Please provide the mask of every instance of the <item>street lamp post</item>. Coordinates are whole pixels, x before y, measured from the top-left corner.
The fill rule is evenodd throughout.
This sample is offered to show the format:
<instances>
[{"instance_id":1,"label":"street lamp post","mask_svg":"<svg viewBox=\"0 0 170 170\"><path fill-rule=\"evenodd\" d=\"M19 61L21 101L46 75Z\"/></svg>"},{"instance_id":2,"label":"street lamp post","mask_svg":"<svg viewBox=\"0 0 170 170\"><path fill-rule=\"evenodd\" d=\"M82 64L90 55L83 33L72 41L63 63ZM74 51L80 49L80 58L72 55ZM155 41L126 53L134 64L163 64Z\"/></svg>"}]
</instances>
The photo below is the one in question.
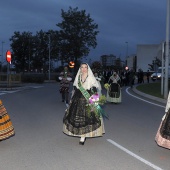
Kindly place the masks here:
<instances>
[{"instance_id":1,"label":"street lamp post","mask_svg":"<svg viewBox=\"0 0 170 170\"><path fill-rule=\"evenodd\" d=\"M51 61L50 56L50 48L51 44L50 46L51 42L50 33L49 32L45 34L49 35L48 36L49 40L49 82L50 80L50 59Z\"/></svg>"},{"instance_id":2,"label":"street lamp post","mask_svg":"<svg viewBox=\"0 0 170 170\"><path fill-rule=\"evenodd\" d=\"M3 57L3 44L6 42L2 41L2 51L1 58L2 56L1 61L1 71L2 73L2 69Z\"/></svg>"},{"instance_id":3,"label":"street lamp post","mask_svg":"<svg viewBox=\"0 0 170 170\"><path fill-rule=\"evenodd\" d=\"M29 73L30 71L30 36L29 38Z\"/></svg>"},{"instance_id":4,"label":"street lamp post","mask_svg":"<svg viewBox=\"0 0 170 170\"><path fill-rule=\"evenodd\" d=\"M168 75L169 59L169 21L170 17L169 19L170 11L170 0L167 0L167 9L166 24L166 40L165 55L165 81L164 88L165 86L164 91L164 98L167 99L169 91L168 88Z\"/></svg>"},{"instance_id":5,"label":"street lamp post","mask_svg":"<svg viewBox=\"0 0 170 170\"><path fill-rule=\"evenodd\" d=\"M124 42L127 44L126 53L126 60L128 57L128 42Z\"/></svg>"}]
</instances>

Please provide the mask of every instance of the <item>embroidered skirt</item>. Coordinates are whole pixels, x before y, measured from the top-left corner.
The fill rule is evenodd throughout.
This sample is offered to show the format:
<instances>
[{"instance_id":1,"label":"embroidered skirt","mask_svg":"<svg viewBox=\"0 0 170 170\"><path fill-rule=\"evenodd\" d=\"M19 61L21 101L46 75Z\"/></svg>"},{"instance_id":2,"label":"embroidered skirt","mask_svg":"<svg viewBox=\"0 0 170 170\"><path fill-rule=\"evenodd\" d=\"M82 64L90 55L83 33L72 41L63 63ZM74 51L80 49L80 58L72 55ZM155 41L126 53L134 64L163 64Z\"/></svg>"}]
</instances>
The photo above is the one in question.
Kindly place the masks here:
<instances>
[{"instance_id":1,"label":"embroidered skirt","mask_svg":"<svg viewBox=\"0 0 170 170\"><path fill-rule=\"evenodd\" d=\"M169 149L170 149L170 109L166 114L164 120L162 120L157 132L155 139L155 140L159 146Z\"/></svg>"},{"instance_id":2,"label":"embroidered skirt","mask_svg":"<svg viewBox=\"0 0 170 170\"><path fill-rule=\"evenodd\" d=\"M0 102L0 140L3 140L8 138L14 135L15 134L14 129L14 128L11 121L9 116L3 104L2 103L1 99Z\"/></svg>"},{"instance_id":3,"label":"embroidered skirt","mask_svg":"<svg viewBox=\"0 0 170 170\"><path fill-rule=\"evenodd\" d=\"M110 102L117 103L121 103L122 99L121 98L121 89L119 85L120 84L114 83L112 83L107 91L107 101Z\"/></svg>"},{"instance_id":4,"label":"embroidered skirt","mask_svg":"<svg viewBox=\"0 0 170 170\"><path fill-rule=\"evenodd\" d=\"M76 136L93 137L102 136L105 132L104 128L103 119L98 116L95 115L95 113L91 113L91 115L89 116L86 108L86 104L87 104L86 100L82 94L81 94L80 90L76 89L73 97L70 102L69 106L65 113L65 115L63 119L63 132L68 135L72 136Z\"/></svg>"}]
</instances>

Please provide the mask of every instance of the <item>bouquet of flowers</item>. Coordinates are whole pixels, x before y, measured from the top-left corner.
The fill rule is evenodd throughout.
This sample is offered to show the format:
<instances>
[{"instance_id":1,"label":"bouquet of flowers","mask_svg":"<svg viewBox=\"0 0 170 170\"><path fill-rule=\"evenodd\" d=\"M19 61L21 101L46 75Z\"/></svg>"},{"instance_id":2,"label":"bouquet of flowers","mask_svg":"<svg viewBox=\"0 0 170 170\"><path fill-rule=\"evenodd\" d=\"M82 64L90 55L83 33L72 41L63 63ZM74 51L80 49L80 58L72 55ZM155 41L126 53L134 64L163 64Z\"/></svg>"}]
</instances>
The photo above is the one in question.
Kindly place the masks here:
<instances>
[{"instance_id":1,"label":"bouquet of flowers","mask_svg":"<svg viewBox=\"0 0 170 170\"><path fill-rule=\"evenodd\" d=\"M100 95L96 93L92 95L89 99L89 104L88 102L87 106L88 112L90 117L92 111L93 112L97 115L95 116L100 116L98 117L103 116L104 118L105 114L103 110L100 105L104 105L106 103L106 99L105 95L98 96Z\"/></svg>"},{"instance_id":2,"label":"bouquet of flowers","mask_svg":"<svg viewBox=\"0 0 170 170\"><path fill-rule=\"evenodd\" d=\"M110 86L107 82L106 84L104 84L105 89L108 90Z\"/></svg>"}]
</instances>

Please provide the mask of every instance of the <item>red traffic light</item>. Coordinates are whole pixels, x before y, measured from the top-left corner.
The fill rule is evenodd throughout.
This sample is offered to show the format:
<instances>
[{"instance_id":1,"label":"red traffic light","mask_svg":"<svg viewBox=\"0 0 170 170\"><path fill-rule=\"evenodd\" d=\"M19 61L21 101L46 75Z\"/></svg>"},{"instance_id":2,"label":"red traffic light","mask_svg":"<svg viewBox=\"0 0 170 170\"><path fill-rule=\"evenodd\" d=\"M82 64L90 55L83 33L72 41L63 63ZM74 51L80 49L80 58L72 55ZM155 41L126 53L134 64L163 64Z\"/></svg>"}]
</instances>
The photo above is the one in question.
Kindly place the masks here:
<instances>
[{"instance_id":1,"label":"red traffic light","mask_svg":"<svg viewBox=\"0 0 170 170\"><path fill-rule=\"evenodd\" d=\"M6 53L6 61L9 63L11 63L11 52L8 50Z\"/></svg>"}]
</instances>

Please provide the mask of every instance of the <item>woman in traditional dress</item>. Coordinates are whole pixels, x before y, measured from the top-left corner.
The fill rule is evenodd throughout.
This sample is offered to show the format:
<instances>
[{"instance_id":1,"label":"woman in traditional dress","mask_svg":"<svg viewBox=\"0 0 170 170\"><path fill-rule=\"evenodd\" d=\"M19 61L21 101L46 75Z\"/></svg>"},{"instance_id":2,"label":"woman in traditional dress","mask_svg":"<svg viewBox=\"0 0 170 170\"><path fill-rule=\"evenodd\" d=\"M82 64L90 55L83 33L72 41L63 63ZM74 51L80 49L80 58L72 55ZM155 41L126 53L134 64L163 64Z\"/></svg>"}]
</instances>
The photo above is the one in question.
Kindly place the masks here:
<instances>
[{"instance_id":1,"label":"woman in traditional dress","mask_svg":"<svg viewBox=\"0 0 170 170\"><path fill-rule=\"evenodd\" d=\"M156 135L155 140L158 145L165 148L170 149L170 94L169 92L167 103L165 110L165 114L162 119Z\"/></svg>"},{"instance_id":2,"label":"woman in traditional dress","mask_svg":"<svg viewBox=\"0 0 170 170\"><path fill-rule=\"evenodd\" d=\"M0 101L0 141L8 138L14 135L15 134L14 129L14 128L11 121L9 116L1 100Z\"/></svg>"},{"instance_id":3,"label":"woman in traditional dress","mask_svg":"<svg viewBox=\"0 0 170 170\"><path fill-rule=\"evenodd\" d=\"M121 86L121 80L117 73L115 71L111 77L110 77L108 82L109 86L108 90L107 91L107 100L108 102L119 103L121 102L121 89L120 84Z\"/></svg>"},{"instance_id":4,"label":"woman in traditional dress","mask_svg":"<svg viewBox=\"0 0 170 170\"><path fill-rule=\"evenodd\" d=\"M103 120L101 116L96 114L95 110L93 108L92 110L88 108L89 100L90 96L97 92L98 84L88 64L86 63L82 63L79 69L73 84L73 92L72 97L70 101L68 109L66 111L65 115L63 119L63 132L68 135L80 137L80 140L79 144L84 144L86 137L95 137L102 136L105 131L104 130Z\"/></svg>"}]
</instances>

